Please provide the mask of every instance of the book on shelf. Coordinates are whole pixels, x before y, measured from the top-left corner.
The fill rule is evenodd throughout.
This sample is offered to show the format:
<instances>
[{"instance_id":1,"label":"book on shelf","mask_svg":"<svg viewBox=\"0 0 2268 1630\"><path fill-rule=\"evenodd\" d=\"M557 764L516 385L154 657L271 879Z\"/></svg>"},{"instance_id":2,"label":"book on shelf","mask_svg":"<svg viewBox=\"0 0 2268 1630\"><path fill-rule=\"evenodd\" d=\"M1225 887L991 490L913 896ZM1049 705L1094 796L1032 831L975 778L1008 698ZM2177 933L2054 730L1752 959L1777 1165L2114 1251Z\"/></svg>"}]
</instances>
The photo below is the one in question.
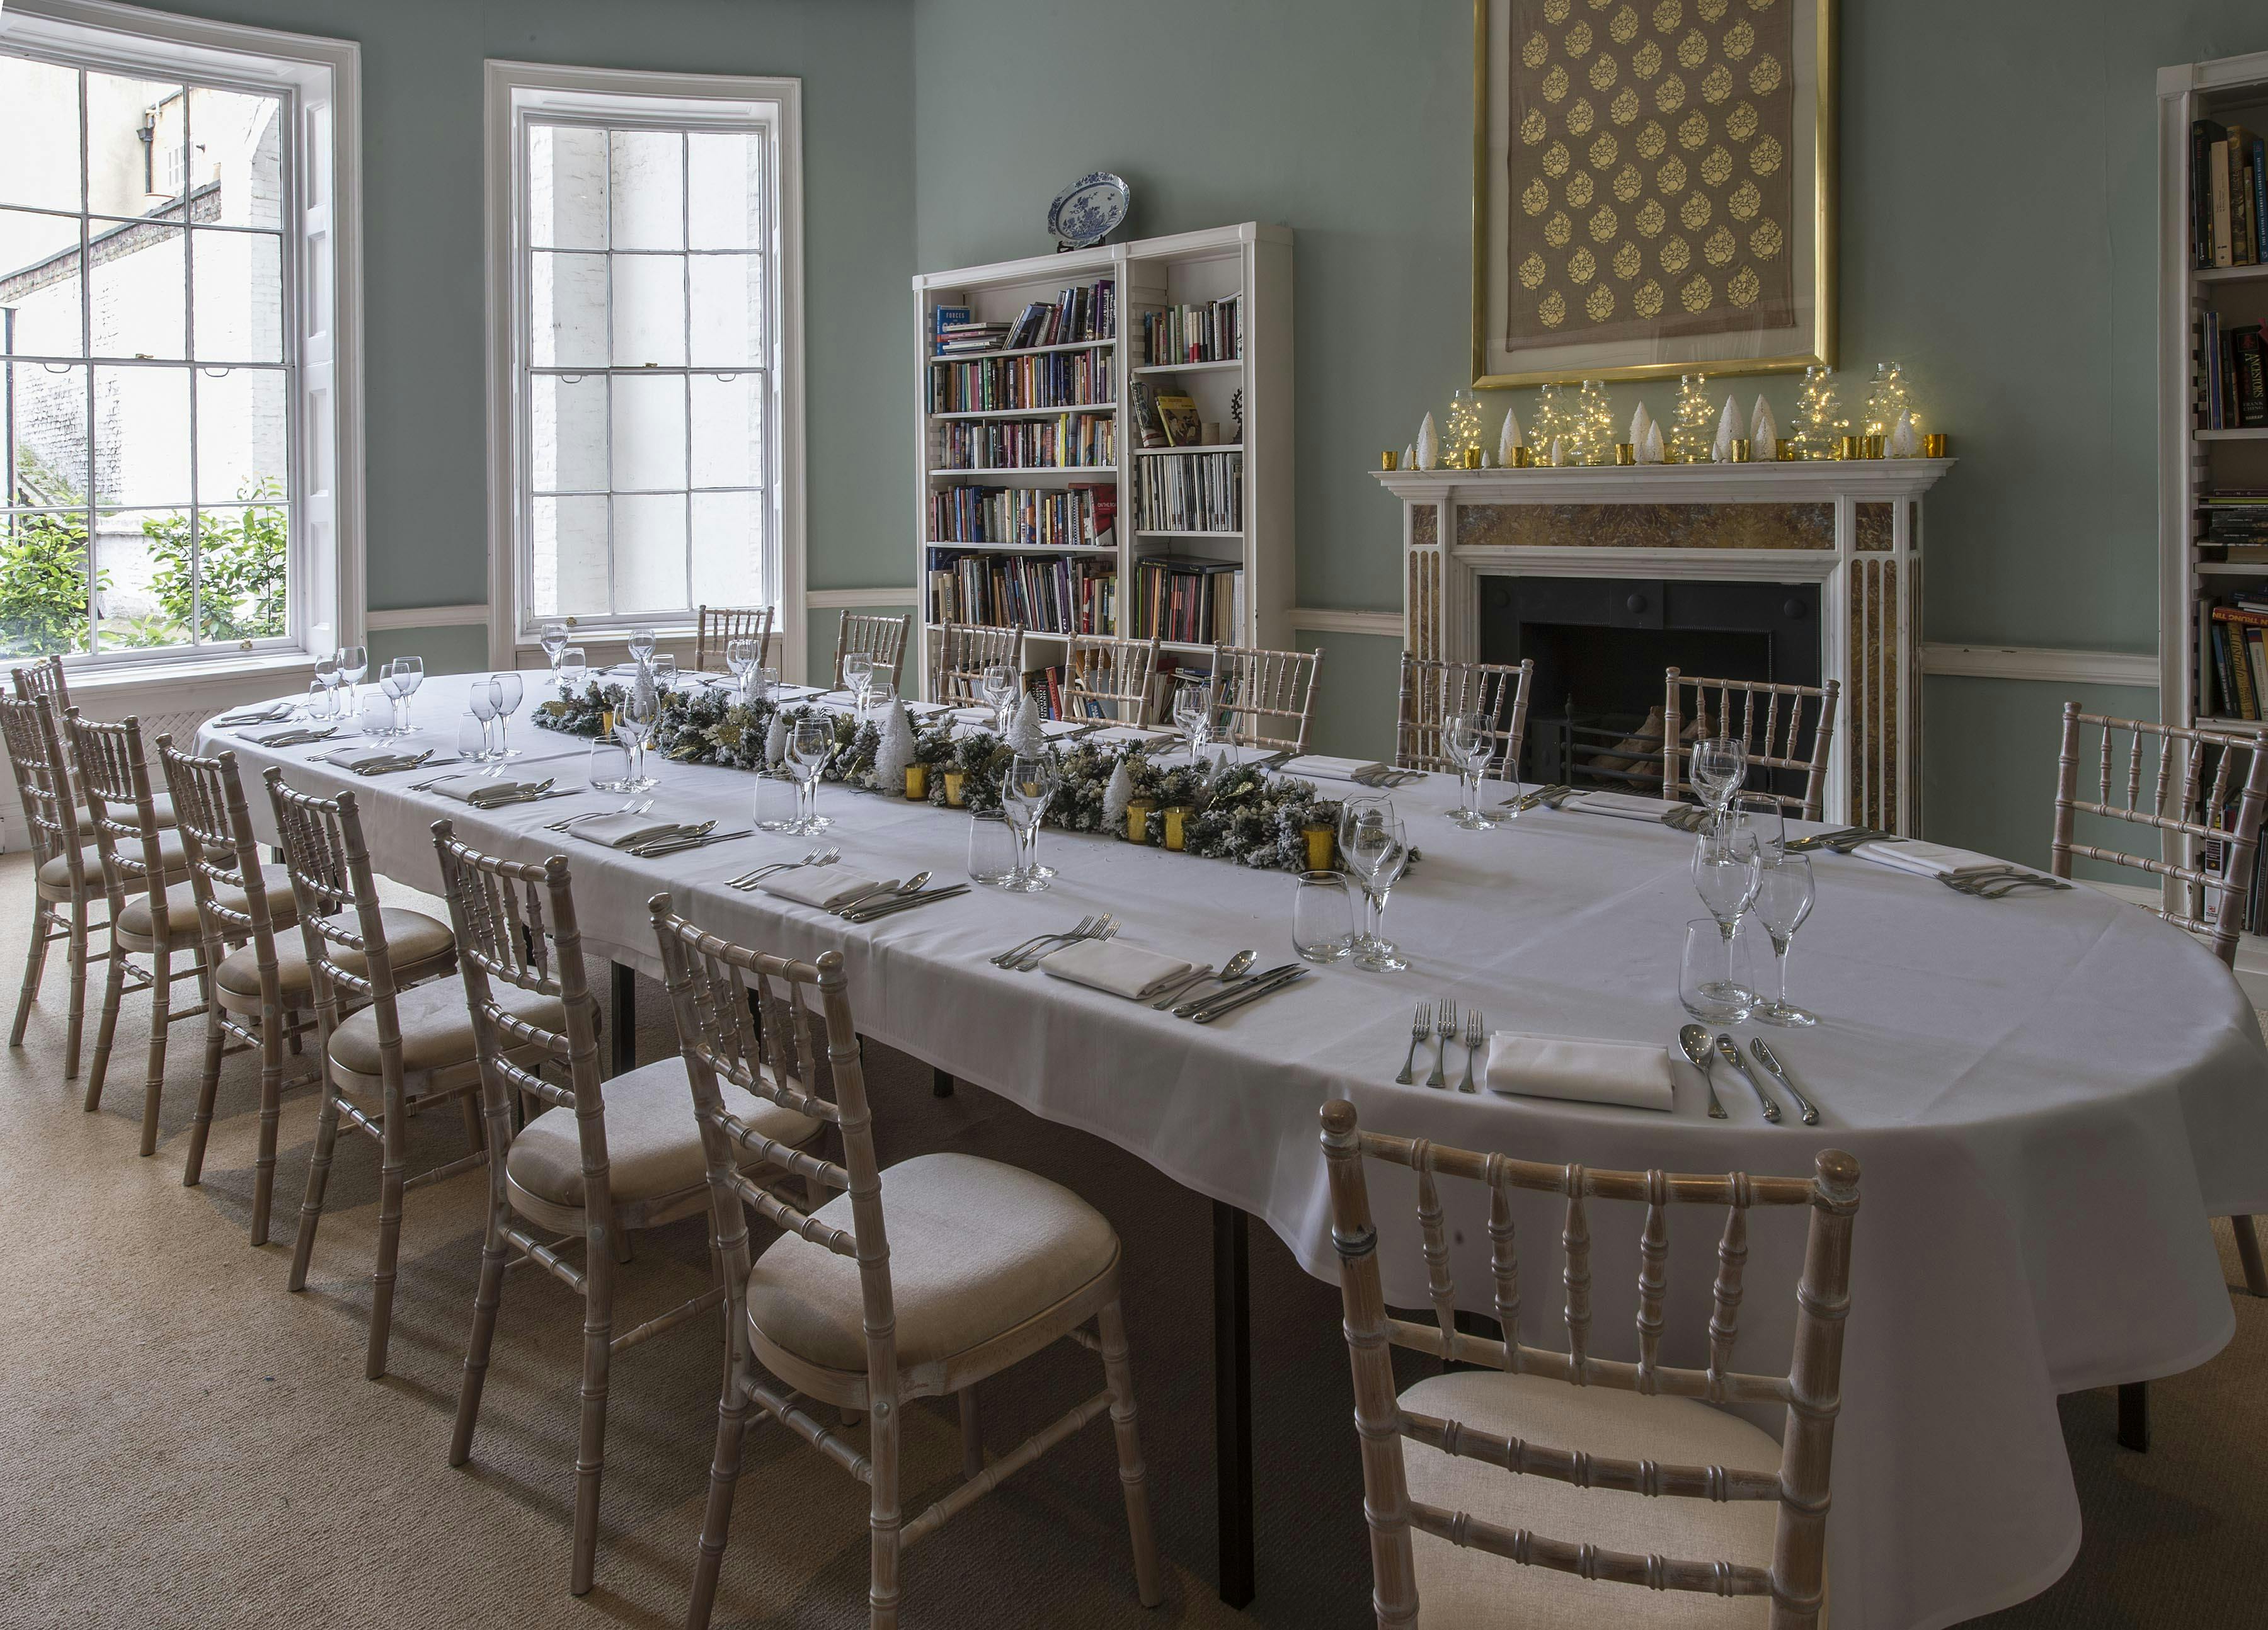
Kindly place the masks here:
<instances>
[{"instance_id":1,"label":"book on shelf","mask_svg":"<svg viewBox=\"0 0 2268 1630\"><path fill-rule=\"evenodd\" d=\"M1241 296L1234 295L1205 303L1178 305L1142 313L1143 355L1148 366L1166 366L1179 363L1235 360L1242 356Z\"/></svg>"},{"instance_id":2,"label":"book on shelf","mask_svg":"<svg viewBox=\"0 0 2268 1630\"><path fill-rule=\"evenodd\" d=\"M2268 140L2242 126L2225 126L2208 118L2192 122L2191 143L2191 213L2193 266L2199 269L2268 263Z\"/></svg>"},{"instance_id":3,"label":"book on shelf","mask_svg":"<svg viewBox=\"0 0 2268 1630\"><path fill-rule=\"evenodd\" d=\"M2210 626L2200 630L2200 638L2210 642L2217 696L2199 696L2201 713L2255 722L2263 719L2262 703L2268 696L2268 594L2243 594L2225 602L2202 605Z\"/></svg>"},{"instance_id":4,"label":"book on shelf","mask_svg":"<svg viewBox=\"0 0 2268 1630\"><path fill-rule=\"evenodd\" d=\"M1074 553L1058 556L1009 555L932 550L927 584L929 620L1026 628L1044 634L1105 633L1114 626L1116 609L1116 570L1115 560L1089 561Z\"/></svg>"},{"instance_id":5,"label":"book on shelf","mask_svg":"<svg viewBox=\"0 0 2268 1630\"><path fill-rule=\"evenodd\" d=\"M1241 532L1244 525L1243 456L1241 451L1207 453L1169 454L1137 459L1134 485L1138 529L1145 532Z\"/></svg>"},{"instance_id":6,"label":"book on shelf","mask_svg":"<svg viewBox=\"0 0 2268 1630\"><path fill-rule=\"evenodd\" d=\"M1202 444L1202 430L1198 410L1194 399L1183 394L1160 393L1154 396L1154 407L1164 435L1164 444L1171 446L1191 446Z\"/></svg>"},{"instance_id":7,"label":"book on shelf","mask_svg":"<svg viewBox=\"0 0 2268 1630\"><path fill-rule=\"evenodd\" d=\"M2198 399L2197 427L2203 430L2268 427L2268 345L2260 323L2227 324L2218 312L2210 309L2199 313L2197 328Z\"/></svg>"},{"instance_id":8,"label":"book on shelf","mask_svg":"<svg viewBox=\"0 0 2268 1630\"><path fill-rule=\"evenodd\" d=\"M930 541L945 544L998 544L1107 550L1115 547L1116 486L1073 485L1062 489L1005 488L959 484L938 489L931 495Z\"/></svg>"},{"instance_id":9,"label":"book on shelf","mask_svg":"<svg viewBox=\"0 0 2268 1630\"><path fill-rule=\"evenodd\" d=\"M1130 414L1131 431L1138 446L1145 448L1163 447L1168 444L1163 423L1158 408L1156 393L1147 381L1137 378L1130 382L1128 393Z\"/></svg>"},{"instance_id":10,"label":"book on shelf","mask_svg":"<svg viewBox=\"0 0 2268 1630\"><path fill-rule=\"evenodd\" d=\"M1160 554L1136 562L1131 638L1158 638L1185 643L1236 644L1243 620L1243 572L1241 562Z\"/></svg>"},{"instance_id":11,"label":"book on shelf","mask_svg":"<svg viewBox=\"0 0 2268 1630\"><path fill-rule=\"evenodd\" d=\"M943 413L1078 408L1113 408L1116 397L1115 356L1108 349L1018 356L992 356L972 361L939 359L946 363L931 371L931 412Z\"/></svg>"},{"instance_id":12,"label":"book on shelf","mask_svg":"<svg viewBox=\"0 0 2268 1630\"><path fill-rule=\"evenodd\" d=\"M957 470L1000 470L1094 467L1116 463L1115 417L1090 413L1070 413L1048 419L946 422L940 426L935 452L939 462L932 467Z\"/></svg>"},{"instance_id":13,"label":"book on shelf","mask_svg":"<svg viewBox=\"0 0 2268 1630\"><path fill-rule=\"evenodd\" d=\"M1101 279L1090 285L1064 287L1055 302L1034 302L1026 305L1009 327L1005 349L1013 349L1040 346L1105 341L1116 338L1115 279Z\"/></svg>"}]
</instances>

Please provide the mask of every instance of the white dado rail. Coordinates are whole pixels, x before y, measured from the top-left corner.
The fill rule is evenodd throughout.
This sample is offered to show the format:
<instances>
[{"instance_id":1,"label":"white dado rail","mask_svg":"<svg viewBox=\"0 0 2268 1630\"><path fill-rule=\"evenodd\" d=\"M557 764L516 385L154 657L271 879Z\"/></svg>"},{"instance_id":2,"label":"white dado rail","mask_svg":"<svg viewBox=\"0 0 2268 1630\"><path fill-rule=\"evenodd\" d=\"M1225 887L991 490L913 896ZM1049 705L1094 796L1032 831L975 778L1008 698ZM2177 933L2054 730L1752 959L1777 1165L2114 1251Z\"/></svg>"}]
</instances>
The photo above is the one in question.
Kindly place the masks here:
<instances>
[{"instance_id":1,"label":"white dado rail","mask_svg":"<svg viewBox=\"0 0 2268 1630\"><path fill-rule=\"evenodd\" d=\"M1826 818L1911 833L1919 816L1912 782L1918 760L1921 496L1955 462L1946 459L1694 465L1375 472L1377 481L1403 502L1404 649L1423 657L1472 661L1480 655L1480 576L1543 576L1814 584L1820 585L1821 673L1841 682L1843 702L1831 752Z\"/></svg>"}]
</instances>

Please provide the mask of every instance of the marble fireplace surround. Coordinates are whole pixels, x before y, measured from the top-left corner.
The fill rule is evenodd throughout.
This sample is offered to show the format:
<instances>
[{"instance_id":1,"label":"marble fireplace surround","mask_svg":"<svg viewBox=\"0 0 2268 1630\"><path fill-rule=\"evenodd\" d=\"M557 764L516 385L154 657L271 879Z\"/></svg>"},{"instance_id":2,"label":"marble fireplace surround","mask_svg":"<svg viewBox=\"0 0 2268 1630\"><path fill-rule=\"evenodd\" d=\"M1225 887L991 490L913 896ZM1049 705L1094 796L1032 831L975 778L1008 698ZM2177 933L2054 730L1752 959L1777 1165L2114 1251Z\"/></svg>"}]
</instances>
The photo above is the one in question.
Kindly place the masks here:
<instances>
[{"instance_id":1,"label":"marble fireplace surround","mask_svg":"<svg viewBox=\"0 0 2268 1630\"><path fill-rule=\"evenodd\" d=\"M1819 584L1822 674L1841 682L1843 698L1831 750L1825 818L1918 833L1921 534L1921 496L1952 466L1953 459L1876 460L1374 472L1377 481L1403 502L1403 648L1417 656L1471 661L1480 654L1480 577L1537 576Z\"/></svg>"}]
</instances>

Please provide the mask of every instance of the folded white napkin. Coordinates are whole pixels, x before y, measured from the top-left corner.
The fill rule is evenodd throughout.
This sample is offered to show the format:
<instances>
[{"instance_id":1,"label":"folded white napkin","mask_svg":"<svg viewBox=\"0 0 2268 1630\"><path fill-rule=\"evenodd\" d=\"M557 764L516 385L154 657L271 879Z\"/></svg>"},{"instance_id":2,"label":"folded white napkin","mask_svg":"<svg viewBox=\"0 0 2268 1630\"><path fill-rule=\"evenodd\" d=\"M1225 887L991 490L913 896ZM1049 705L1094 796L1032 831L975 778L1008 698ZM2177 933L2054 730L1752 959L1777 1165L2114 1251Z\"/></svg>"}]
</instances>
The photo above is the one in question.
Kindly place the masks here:
<instances>
[{"instance_id":1,"label":"folded white napkin","mask_svg":"<svg viewBox=\"0 0 2268 1630\"><path fill-rule=\"evenodd\" d=\"M1491 1091L1667 1111L1674 1107L1673 1080L1668 1054L1662 1047L1498 1032L1491 1036L1485 1082Z\"/></svg>"},{"instance_id":2,"label":"folded white napkin","mask_svg":"<svg viewBox=\"0 0 2268 1630\"><path fill-rule=\"evenodd\" d=\"M1874 863L1900 870L1928 877L1957 877L2001 870L2010 863L1978 853L1914 840L1875 840L1859 845L1853 852Z\"/></svg>"},{"instance_id":3,"label":"folded white napkin","mask_svg":"<svg viewBox=\"0 0 2268 1630\"><path fill-rule=\"evenodd\" d=\"M1154 995L1192 972L1196 966L1185 960L1115 941L1088 940L1075 943L1046 957L1038 966L1047 973L1133 1000L1142 1000Z\"/></svg>"},{"instance_id":4,"label":"folded white napkin","mask_svg":"<svg viewBox=\"0 0 2268 1630\"><path fill-rule=\"evenodd\" d=\"M1325 779L1354 782L1361 775L1381 774L1387 767L1376 762L1346 758L1311 754L1293 758L1279 767L1278 774L1308 779Z\"/></svg>"},{"instance_id":5,"label":"folded white napkin","mask_svg":"<svg viewBox=\"0 0 2268 1630\"><path fill-rule=\"evenodd\" d=\"M864 895L896 885L896 880L873 877L831 866L799 868L773 874L759 885L765 893L826 910L834 909Z\"/></svg>"},{"instance_id":6,"label":"folded white napkin","mask_svg":"<svg viewBox=\"0 0 2268 1630\"><path fill-rule=\"evenodd\" d=\"M512 802L547 791L554 785L551 777L529 782L475 775L454 775L433 782L424 789L435 795L456 800L478 807Z\"/></svg>"},{"instance_id":7,"label":"folded white napkin","mask_svg":"<svg viewBox=\"0 0 2268 1630\"><path fill-rule=\"evenodd\" d=\"M1085 729L1091 721L1073 720L1042 720L1039 722L1043 738L1054 739L1076 733Z\"/></svg>"},{"instance_id":8,"label":"folded white napkin","mask_svg":"<svg viewBox=\"0 0 2268 1630\"><path fill-rule=\"evenodd\" d=\"M415 758L418 750L396 747L352 750L342 749L326 760L334 767L359 774L370 768Z\"/></svg>"},{"instance_id":9,"label":"folded white napkin","mask_svg":"<svg viewBox=\"0 0 2268 1630\"><path fill-rule=\"evenodd\" d=\"M616 813L578 823L566 829L578 839L613 848L626 848L696 830L700 823L682 824L650 812L641 813Z\"/></svg>"},{"instance_id":10,"label":"folded white napkin","mask_svg":"<svg viewBox=\"0 0 2268 1630\"><path fill-rule=\"evenodd\" d=\"M1208 763L1243 764L1274 756L1278 750L1255 746L1241 746L1213 741L1204 750L1204 757ZM1160 767L1187 767L1190 758L1185 749L1171 753L1152 755L1151 763Z\"/></svg>"},{"instance_id":11,"label":"folded white napkin","mask_svg":"<svg viewBox=\"0 0 2268 1630\"><path fill-rule=\"evenodd\" d=\"M215 724L225 727L239 726L277 722L289 719L294 711L294 704L284 701L267 707L243 710L224 715L213 721Z\"/></svg>"},{"instance_id":12,"label":"folded white napkin","mask_svg":"<svg viewBox=\"0 0 2268 1630\"><path fill-rule=\"evenodd\" d=\"M988 707L961 707L951 709L952 716L955 722L990 725L997 720L998 716L995 710Z\"/></svg>"},{"instance_id":13,"label":"folded white napkin","mask_svg":"<svg viewBox=\"0 0 2268 1630\"><path fill-rule=\"evenodd\" d=\"M948 711L945 704L901 699L909 716L917 719L926 718Z\"/></svg>"},{"instance_id":14,"label":"folded white napkin","mask_svg":"<svg viewBox=\"0 0 2268 1630\"><path fill-rule=\"evenodd\" d=\"M1122 724L1114 724L1095 732L1089 739L1098 743L1144 743L1174 739L1174 733L1167 731L1146 729Z\"/></svg>"},{"instance_id":15,"label":"folded white napkin","mask_svg":"<svg viewBox=\"0 0 2268 1630\"><path fill-rule=\"evenodd\" d=\"M775 692L782 700L793 700L811 696L818 694L816 687L794 683L782 682L775 686Z\"/></svg>"},{"instance_id":16,"label":"folded white napkin","mask_svg":"<svg viewBox=\"0 0 2268 1630\"><path fill-rule=\"evenodd\" d=\"M1659 822L1668 811L1690 806L1680 801L1603 790L1585 792L1565 802L1564 808L1622 819Z\"/></svg>"}]
</instances>

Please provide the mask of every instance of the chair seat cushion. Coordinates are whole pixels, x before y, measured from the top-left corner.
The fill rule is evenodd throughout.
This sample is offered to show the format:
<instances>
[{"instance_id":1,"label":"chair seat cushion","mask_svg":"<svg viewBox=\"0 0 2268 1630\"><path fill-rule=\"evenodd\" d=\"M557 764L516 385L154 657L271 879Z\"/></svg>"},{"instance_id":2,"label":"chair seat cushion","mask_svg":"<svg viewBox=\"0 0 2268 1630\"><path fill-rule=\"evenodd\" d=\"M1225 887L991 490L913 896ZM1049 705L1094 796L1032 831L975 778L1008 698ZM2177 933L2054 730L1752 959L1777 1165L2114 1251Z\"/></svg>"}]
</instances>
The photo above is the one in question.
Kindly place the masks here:
<instances>
[{"instance_id":1,"label":"chair seat cushion","mask_svg":"<svg viewBox=\"0 0 2268 1630\"><path fill-rule=\"evenodd\" d=\"M401 1062L405 1074L438 1070L473 1062L476 1055L472 1024L461 978L453 975L398 992L396 1004L401 1032ZM374 1079L382 1075L374 1004L354 1013L333 1032L328 1054L341 1070ZM558 997L523 991L498 981L494 987L504 1010L529 1024L555 1030L564 1030L563 1007Z\"/></svg>"},{"instance_id":2,"label":"chair seat cushion","mask_svg":"<svg viewBox=\"0 0 2268 1630\"><path fill-rule=\"evenodd\" d=\"M602 1093L610 1187L618 1204L651 1201L700 1187L707 1178L706 1159L683 1058L673 1055L604 1082ZM512 1182L535 1198L565 1208L581 1208L586 1196L575 1110L564 1106L550 1108L529 1121L512 1143L505 1166ZM799 1146L818 1134L821 1123L720 1081L725 1108L738 1119L778 1142ZM746 1150L743 1166L762 1165L761 1156Z\"/></svg>"},{"instance_id":3,"label":"chair seat cushion","mask_svg":"<svg viewBox=\"0 0 2268 1630\"><path fill-rule=\"evenodd\" d=\"M397 980L420 976L453 951L453 936L449 927L427 914L397 907L381 907L381 918ZM306 1004L292 999L312 996L313 980L301 936L296 932L275 936L279 990L285 1006ZM222 991L254 1000L261 995L256 953L248 944L232 953L222 964L217 978ZM334 945L331 949L334 960L349 973L361 974L366 965L362 952ZM287 886L281 899L288 909L294 904ZM351 914L342 914L331 921L354 921Z\"/></svg>"},{"instance_id":4,"label":"chair seat cushion","mask_svg":"<svg viewBox=\"0 0 2268 1630\"><path fill-rule=\"evenodd\" d=\"M176 944L194 940L199 935L198 914L192 883L186 881L169 886L165 894L171 937ZM272 922L280 927L296 924L296 905L288 872L283 866L271 864L261 867ZM117 921L120 932L129 938L149 940L152 931L152 914L146 892L127 902ZM241 914L248 908L243 890L215 885L216 904Z\"/></svg>"},{"instance_id":5,"label":"chair seat cushion","mask_svg":"<svg viewBox=\"0 0 2268 1630\"><path fill-rule=\"evenodd\" d=\"M177 823L173 804L168 794L154 794L152 802L158 825L162 828L173 828ZM113 803L108 807L111 817L123 825L138 826L138 810L130 803ZM83 829L92 830L92 814L85 807L77 809L77 819Z\"/></svg>"},{"instance_id":6,"label":"chair seat cushion","mask_svg":"<svg viewBox=\"0 0 2268 1630\"><path fill-rule=\"evenodd\" d=\"M187 866L186 852L178 832L169 829L161 834L160 855L169 875L183 875ZM38 884L49 887L67 887L70 881L69 855L58 854L41 864L37 873ZM83 846L81 852L85 874L91 885L98 889L101 886L102 865L99 845L91 840ZM138 843L129 851L122 851L123 857L138 863L141 857ZM126 880L129 888L140 887L139 877L130 877Z\"/></svg>"},{"instance_id":7,"label":"chair seat cushion","mask_svg":"<svg viewBox=\"0 0 2268 1630\"><path fill-rule=\"evenodd\" d=\"M998 1337L1073 1295L1114 1267L1120 1244L1108 1220L1070 1190L1018 1168L961 1154L941 1153L916 1156L886 1170L880 1177L900 1365L909 1368L945 1360ZM863 1303L857 1262L796 1236L786 1234L770 1245L755 1264L747 1282L747 1309L751 1326L774 1346L816 1366L855 1373L867 1367ZM850 1196L843 1193L815 1212L818 1222L848 1231L853 1228Z\"/></svg>"},{"instance_id":8,"label":"chair seat cushion","mask_svg":"<svg viewBox=\"0 0 2268 1630\"><path fill-rule=\"evenodd\" d=\"M1489 1370L1466 1370L1425 1378L1401 1394L1403 1409L1546 1447L1633 1459L1770 1472L1779 1465L1780 1447L1768 1434L1735 1415L1691 1399L1650 1396ZM1404 1438L1402 1449L1411 1500L1550 1538L1637 1553L1770 1568L1778 1507L1771 1502L1717 1502L1577 1487L1538 1476L1519 1476L1482 1461L1448 1455ZM1770 1597L1730 1597L1597 1582L1513 1561L1412 1531L1421 1627L1520 1625L1524 1630L1592 1630L1600 1626L1764 1626L1771 1612Z\"/></svg>"}]
</instances>

